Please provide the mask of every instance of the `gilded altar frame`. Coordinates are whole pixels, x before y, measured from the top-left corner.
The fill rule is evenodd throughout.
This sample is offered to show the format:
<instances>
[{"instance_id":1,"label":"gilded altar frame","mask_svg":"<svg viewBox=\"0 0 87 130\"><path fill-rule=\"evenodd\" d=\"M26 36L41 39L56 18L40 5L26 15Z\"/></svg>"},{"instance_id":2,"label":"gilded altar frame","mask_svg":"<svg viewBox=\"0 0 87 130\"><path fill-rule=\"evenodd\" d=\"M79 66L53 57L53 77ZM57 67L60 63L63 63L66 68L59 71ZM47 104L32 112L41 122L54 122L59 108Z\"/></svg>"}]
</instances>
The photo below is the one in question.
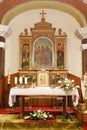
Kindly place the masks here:
<instances>
[{"instance_id":1,"label":"gilded altar frame","mask_svg":"<svg viewBox=\"0 0 87 130\"><path fill-rule=\"evenodd\" d=\"M57 31L56 28L53 28L51 23L45 21L45 18L42 17L40 22L36 23L35 23L33 28L30 28L31 34L28 33L28 29L24 29L24 32L20 33L19 37L20 43L20 59L19 72L19 76L23 74L21 73L25 73L26 75L26 72L32 73L33 70L34 72L37 76L35 81L37 85L44 86L55 84L55 80L54 80L48 77L53 77L54 77L59 74L63 74L63 77L66 77L67 75L66 61L67 57L66 54L66 50L67 36L65 32L64 33L60 27ZM45 83L41 83L40 79L42 78L40 77L46 77L47 80L48 78L48 82L46 81ZM42 70L48 71L49 75L46 73L42 73ZM47 46L49 51L46 50L46 48ZM50 58L48 57L49 55L50 57ZM41 51L40 53L38 52ZM45 52L46 54L43 53ZM56 30L56 34L55 32ZM41 70L41 74L40 72ZM39 71L39 75L38 73ZM41 49L42 48L44 49ZM39 56L36 56L37 55Z\"/></svg>"}]
</instances>

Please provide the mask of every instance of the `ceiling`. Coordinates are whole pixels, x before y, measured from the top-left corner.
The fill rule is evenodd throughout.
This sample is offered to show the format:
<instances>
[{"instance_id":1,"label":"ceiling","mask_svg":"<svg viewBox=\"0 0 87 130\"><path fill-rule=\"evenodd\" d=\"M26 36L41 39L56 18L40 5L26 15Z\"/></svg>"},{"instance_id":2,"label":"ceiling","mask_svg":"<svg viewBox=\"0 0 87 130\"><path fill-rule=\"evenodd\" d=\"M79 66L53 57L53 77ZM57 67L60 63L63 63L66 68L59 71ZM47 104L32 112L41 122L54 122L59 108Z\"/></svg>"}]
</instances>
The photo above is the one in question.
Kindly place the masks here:
<instances>
[{"instance_id":1,"label":"ceiling","mask_svg":"<svg viewBox=\"0 0 87 130\"><path fill-rule=\"evenodd\" d=\"M16 0L12 1L14 0L10 0L6 1L8 0L2 0L4 1L0 0L1 1L0 4L0 23L2 20L4 15L9 11L15 7L19 6L17 5L22 5L23 3L40 1L40 2L44 1L48 2L46 1L50 2L54 1L52 2L56 1L54 2L60 2L71 6L75 8L81 12L85 17L85 18L87 22L87 4L86 4L81 0Z\"/></svg>"}]
</instances>

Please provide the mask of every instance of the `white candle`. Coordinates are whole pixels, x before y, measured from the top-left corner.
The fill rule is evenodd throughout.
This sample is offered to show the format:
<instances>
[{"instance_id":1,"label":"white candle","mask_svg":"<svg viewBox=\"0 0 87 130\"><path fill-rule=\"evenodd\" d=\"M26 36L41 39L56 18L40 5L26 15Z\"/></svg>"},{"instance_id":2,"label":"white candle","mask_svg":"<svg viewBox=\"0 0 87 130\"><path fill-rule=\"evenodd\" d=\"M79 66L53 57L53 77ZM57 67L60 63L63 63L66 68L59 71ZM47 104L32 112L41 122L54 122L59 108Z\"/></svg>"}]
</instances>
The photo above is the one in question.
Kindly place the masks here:
<instances>
[{"instance_id":1,"label":"white candle","mask_svg":"<svg viewBox=\"0 0 87 130\"><path fill-rule=\"evenodd\" d=\"M21 76L19 79L20 84L24 83L21 81L23 81Z\"/></svg>"},{"instance_id":2,"label":"white candle","mask_svg":"<svg viewBox=\"0 0 87 130\"><path fill-rule=\"evenodd\" d=\"M10 78L9 69L8 72L8 84L10 84Z\"/></svg>"},{"instance_id":3,"label":"white candle","mask_svg":"<svg viewBox=\"0 0 87 130\"><path fill-rule=\"evenodd\" d=\"M15 84L19 83L17 82L18 80L16 76L15 79Z\"/></svg>"},{"instance_id":4,"label":"white candle","mask_svg":"<svg viewBox=\"0 0 87 130\"><path fill-rule=\"evenodd\" d=\"M10 84L10 75L8 75L8 84Z\"/></svg>"},{"instance_id":5,"label":"white candle","mask_svg":"<svg viewBox=\"0 0 87 130\"><path fill-rule=\"evenodd\" d=\"M84 75L84 85L87 86L87 75Z\"/></svg>"},{"instance_id":6,"label":"white candle","mask_svg":"<svg viewBox=\"0 0 87 130\"><path fill-rule=\"evenodd\" d=\"M25 84L27 84L27 77L25 77Z\"/></svg>"}]
</instances>

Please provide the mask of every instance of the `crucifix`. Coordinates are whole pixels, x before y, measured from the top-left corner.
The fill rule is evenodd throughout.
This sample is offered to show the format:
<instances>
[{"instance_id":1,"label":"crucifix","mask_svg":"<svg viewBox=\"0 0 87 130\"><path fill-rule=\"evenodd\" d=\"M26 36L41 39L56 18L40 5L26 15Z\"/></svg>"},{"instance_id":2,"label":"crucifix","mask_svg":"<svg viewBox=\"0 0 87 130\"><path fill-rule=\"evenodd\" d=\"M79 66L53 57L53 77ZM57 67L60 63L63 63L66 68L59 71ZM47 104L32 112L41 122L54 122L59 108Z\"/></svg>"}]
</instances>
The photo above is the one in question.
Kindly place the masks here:
<instances>
[{"instance_id":1,"label":"crucifix","mask_svg":"<svg viewBox=\"0 0 87 130\"><path fill-rule=\"evenodd\" d=\"M39 14L43 16L42 17L44 20L44 16L47 14L43 11L45 10L42 10L42 13Z\"/></svg>"}]
</instances>

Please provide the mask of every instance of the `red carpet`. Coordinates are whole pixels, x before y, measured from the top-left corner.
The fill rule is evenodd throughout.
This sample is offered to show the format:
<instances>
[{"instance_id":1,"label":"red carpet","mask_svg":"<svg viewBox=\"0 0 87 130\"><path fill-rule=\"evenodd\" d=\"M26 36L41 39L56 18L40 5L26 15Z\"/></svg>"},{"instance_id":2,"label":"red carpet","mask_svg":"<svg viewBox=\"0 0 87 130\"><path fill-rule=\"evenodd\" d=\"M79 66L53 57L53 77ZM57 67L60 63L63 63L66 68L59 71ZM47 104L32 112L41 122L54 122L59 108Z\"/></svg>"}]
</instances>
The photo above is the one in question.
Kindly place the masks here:
<instances>
[{"instance_id":1,"label":"red carpet","mask_svg":"<svg viewBox=\"0 0 87 130\"><path fill-rule=\"evenodd\" d=\"M32 112L32 111L40 109L45 111L48 112L56 113L59 112L63 112L63 109L62 108L58 108L46 107L33 107L31 108L25 108L25 110L23 111L28 112ZM0 114L12 114L19 113L20 112L20 108L0 108ZM87 130L87 124L85 124L87 123L83 124L83 130ZM74 112L73 109L68 109L67 112L69 113L73 113ZM54 120L46 120L47 123L47 121L50 122L56 122L56 118L52 119ZM31 122L34 120L25 120L25 122ZM38 122L41 122L41 120L38 120Z\"/></svg>"},{"instance_id":2,"label":"red carpet","mask_svg":"<svg viewBox=\"0 0 87 130\"><path fill-rule=\"evenodd\" d=\"M15 109L7 108L1 108L0 110L0 114L8 114L15 113L19 113L19 109Z\"/></svg>"},{"instance_id":3,"label":"red carpet","mask_svg":"<svg viewBox=\"0 0 87 130\"><path fill-rule=\"evenodd\" d=\"M62 108L58 108L46 107L33 107L31 108L25 108L24 111L27 112L32 112L39 109L43 110L43 111L55 113L59 112L63 112L63 109ZM1 108L0 110L0 114L6 114L19 113L20 112L20 108L19 107L17 108Z\"/></svg>"},{"instance_id":4,"label":"red carpet","mask_svg":"<svg viewBox=\"0 0 87 130\"><path fill-rule=\"evenodd\" d=\"M84 123L83 126L83 130L87 130L87 123Z\"/></svg>"},{"instance_id":5,"label":"red carpet","mask_svg":"<svg viewBox=\"0 0 87 130\"><path fill-rule=\"evenodd\" d=\"M56 121L56 119L51 119L53 120L24 120L24 122L44 122L55 123Z\"/></svg>"}]
</instances>

